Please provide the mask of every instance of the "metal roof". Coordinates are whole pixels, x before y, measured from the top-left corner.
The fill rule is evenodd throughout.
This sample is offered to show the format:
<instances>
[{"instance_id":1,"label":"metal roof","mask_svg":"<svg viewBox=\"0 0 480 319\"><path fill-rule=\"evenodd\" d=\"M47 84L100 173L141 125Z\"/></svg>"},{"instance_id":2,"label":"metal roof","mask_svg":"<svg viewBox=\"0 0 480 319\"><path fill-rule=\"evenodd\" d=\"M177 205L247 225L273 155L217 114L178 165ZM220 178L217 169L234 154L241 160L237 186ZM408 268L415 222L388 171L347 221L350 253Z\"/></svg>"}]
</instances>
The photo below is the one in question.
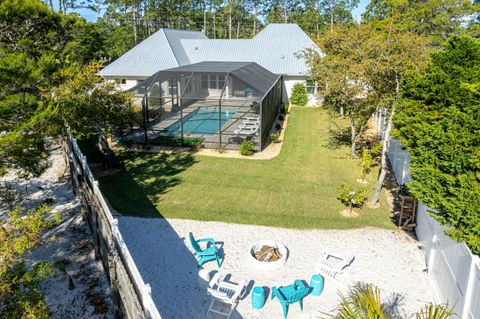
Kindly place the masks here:
<instances>
[{"instance_id":1,"label":"metal roof","mask_svg":"<svg viewBox=\"0 0 480 319\"><path fill-rule=\"evenodd\" d=\"M142 88L148 88L155 82L161 82L171 78L172 74L187 75L199 73L203 73L207 74L218 73L229 74L249 84L263 94L267 93L278 80L280 76L269 71L254 62L236 62L214 61L206 61L187 65L159 71L149 77L144 81L127 91L134 92Z\"/></svg>"},{"instance_id":2,"label":"metal roof","mask_svg":"<svg viewBox=\"0 0 480 319\"><path fill-rule=\"evenodd\" d=\"M195 40L180 40L191 63L209 60L222 61L248 61L255 62L272 72L277 74L296 75L307 75L309 70L305 60L301 56L305 49L310 48L320 51L313 41L305 34L297 24L270 24L252 39L244 40L213 40L209 39Z\"/></svg>"},{"instance_id":3,"label":"metal roof","mask_svg":"<svg viewBox=\"0 0 480 319\"><path fill-rule=\"evenodd\" d=\"M186 55L180 42L180 39L208 39L205 35L199 31L191 31L167 29L161 29L137 45L119 58L108 65L98 73L103 76L122 76L147 77L160 70L167 69L190 63Z\"/></svg>"},{"instance_id":4,"label":"metal roof","mask_svg":"<svg viewBox=\"0 0 480 319\"><path fill-rule=\"evenodd\" d=\"M320 53L319 49L297 24L270 24L252 39L219 40L206 38L201 32L166 29L162 29L141 43L99 72L100 75L109 76L149 76L160 70L168 69L179 66L206 61L243 62L255 62L275 74L296 75L307 75L309 70L305 60L301 56L305 49L312 48Z\"/></svg>"}]
</instances>

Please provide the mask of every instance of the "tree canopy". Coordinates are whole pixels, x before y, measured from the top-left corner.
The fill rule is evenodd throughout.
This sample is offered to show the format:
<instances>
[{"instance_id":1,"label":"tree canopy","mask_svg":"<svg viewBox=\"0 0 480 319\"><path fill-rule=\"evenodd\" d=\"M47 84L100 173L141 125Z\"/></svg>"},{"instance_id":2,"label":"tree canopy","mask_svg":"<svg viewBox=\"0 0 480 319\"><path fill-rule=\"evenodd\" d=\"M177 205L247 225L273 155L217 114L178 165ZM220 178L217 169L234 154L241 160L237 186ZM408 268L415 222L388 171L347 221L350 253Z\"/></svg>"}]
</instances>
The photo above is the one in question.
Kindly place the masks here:
<instances>
[{"instance_id":1,"label":"tree canopy","mask_svg":"<svg viewBox=\"0 0 480 319\"><path fill-rule=\"evenodd\" d=\"M402 87L402 99L394 120L397 135L411 156L410 169L413 180L407 185L412 194L427 205L441 212L432 216L449 228L448 233L453 238L467 243L475 253L480 253L480 95L478 90L480 81L480 41L464 36L454 36L445 43L444 50L432 54L427 72L423 74L416 72L407 77Z\"/></svg>"}]
</instances>

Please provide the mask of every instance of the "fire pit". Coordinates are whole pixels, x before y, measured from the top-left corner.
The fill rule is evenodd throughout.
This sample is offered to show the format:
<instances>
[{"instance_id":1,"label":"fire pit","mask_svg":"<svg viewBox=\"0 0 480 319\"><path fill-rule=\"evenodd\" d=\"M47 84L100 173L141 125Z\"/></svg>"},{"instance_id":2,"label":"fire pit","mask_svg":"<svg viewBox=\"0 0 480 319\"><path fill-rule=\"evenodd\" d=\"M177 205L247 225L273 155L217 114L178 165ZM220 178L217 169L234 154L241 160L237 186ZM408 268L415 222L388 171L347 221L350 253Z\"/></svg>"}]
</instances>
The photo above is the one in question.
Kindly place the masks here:
<instances>
[{"instance_id":1,"label":"fire pit","mask_svg":"<svg viewBox=\"0 0 480 319\"><path fill-rule=\"evenodd\" d=\"M249 252L248 256L251 264L257 269L266 270L275 270L280 268L284 266L287 260L288 256L288 251L285 245L277 241L273 240L261 240L252 245Z\"/></svg>"}]
</instances>

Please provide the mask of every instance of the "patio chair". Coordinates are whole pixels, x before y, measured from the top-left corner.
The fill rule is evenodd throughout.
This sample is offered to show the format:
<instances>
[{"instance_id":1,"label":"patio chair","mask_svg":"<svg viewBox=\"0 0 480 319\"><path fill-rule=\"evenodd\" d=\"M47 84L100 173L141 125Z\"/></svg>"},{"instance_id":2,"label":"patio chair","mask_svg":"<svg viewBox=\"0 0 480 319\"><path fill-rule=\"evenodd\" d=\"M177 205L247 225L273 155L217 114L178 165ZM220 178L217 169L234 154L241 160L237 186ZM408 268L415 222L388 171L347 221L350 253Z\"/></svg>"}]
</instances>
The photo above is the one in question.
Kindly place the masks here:
<instances>
[{"instance_id":1,"label":"patio chair","mask_svg":"<svg viewBox=\"0 0 480 319\"><path fill-rule=\"evenodd\" d=\"M213 238L204 238L196 240L190 231L189 236L191 245L195 252L195 254L198 258L197 263L200 268L205 262L216 260L219 269L221 266L218 249ZM207 245L203 250L199 244L201 242L206 242Z\"/></svg>"},{"instance_id":2,"label":"patio chair","mask_svg":"<svg viewBox=\"0 0 480 319\"><path fill-rule=\"evenodd\" d=\"M237 304L243 290L245 289L247 282L246 280L236 283L229 281L228 282L225 278L221 280L218 271L211 280L208 288L208 292L212 297L211 303L207 312L207 317L210 312L222 315L229 319L233 312ZM220 303L230 305L230 307L224 312L219 309L215 309L214 306L216 303Z\"/></svg>"},{"instance_id":3,"label":"patio chair","mask_svg":"<svg viewBox=\"0 0 480 319\"><path fill-rule=\"evenodd\" d=\"M234 134L239 135L257 135L260 125L260 123L255 123L257 124L245 126L247 125L241 125L234 130Z\"/></svg>"},{"instance_id":4,"label":"patio chair","mask_svg":"<svg viewBox=\"0 0 480 319\"><path fill-rule=\"evenodd\" d=\"M333 252L329 250L325 250L323 254L317 267L318 272L329 277L334 278L338 274L343 272L345 268L349 266L353 261L355 257L353 256L344 256L340 254Z\"/></svg>"},{"instance_id":5,"label":"patio chair","mask_svg":"<svg viewBox=\"0 0 480 319\"><path fill-rule=\"evenodd\" d=\"M288 317L287 316L288 310L288 306L294 303L299 302L301 311L303 311L303 298L308 294L310 289L300 280L295 280L294 284L287 286L278 288L274 286L272 289L272 301L276 296L282 305L284 318Z\"/></svg>"}]
</instances>

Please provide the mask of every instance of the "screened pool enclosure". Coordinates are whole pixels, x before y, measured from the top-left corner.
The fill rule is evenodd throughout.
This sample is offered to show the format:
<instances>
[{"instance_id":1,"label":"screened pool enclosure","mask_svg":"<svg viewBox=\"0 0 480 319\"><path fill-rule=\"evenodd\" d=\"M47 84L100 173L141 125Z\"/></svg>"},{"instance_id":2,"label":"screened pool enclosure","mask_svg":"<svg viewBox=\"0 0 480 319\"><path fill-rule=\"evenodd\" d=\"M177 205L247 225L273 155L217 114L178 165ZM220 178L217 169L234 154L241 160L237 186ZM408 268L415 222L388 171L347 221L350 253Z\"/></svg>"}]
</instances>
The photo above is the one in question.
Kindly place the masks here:
<instances>
[{"instance_id":1,"label":"screened pool enclosure","mask_svg":"<svg viewBox=\"0 0 480 319\"><path fill-rule=\"evenodd\" d=\"M282 102L282 77L272 73L255 63L249 62L203 62L159 71L129 90L135 95L142 108L144 129L138 131L134 137L137 142L148 140L150 142L156 141L169 137L174 137L181 142L191 139L201 139L203 148L217 148L236 149L242 141L248 140L253 142L257 150L263 149L269 141L270 133Z\"/></svg>"}]
</instances>

